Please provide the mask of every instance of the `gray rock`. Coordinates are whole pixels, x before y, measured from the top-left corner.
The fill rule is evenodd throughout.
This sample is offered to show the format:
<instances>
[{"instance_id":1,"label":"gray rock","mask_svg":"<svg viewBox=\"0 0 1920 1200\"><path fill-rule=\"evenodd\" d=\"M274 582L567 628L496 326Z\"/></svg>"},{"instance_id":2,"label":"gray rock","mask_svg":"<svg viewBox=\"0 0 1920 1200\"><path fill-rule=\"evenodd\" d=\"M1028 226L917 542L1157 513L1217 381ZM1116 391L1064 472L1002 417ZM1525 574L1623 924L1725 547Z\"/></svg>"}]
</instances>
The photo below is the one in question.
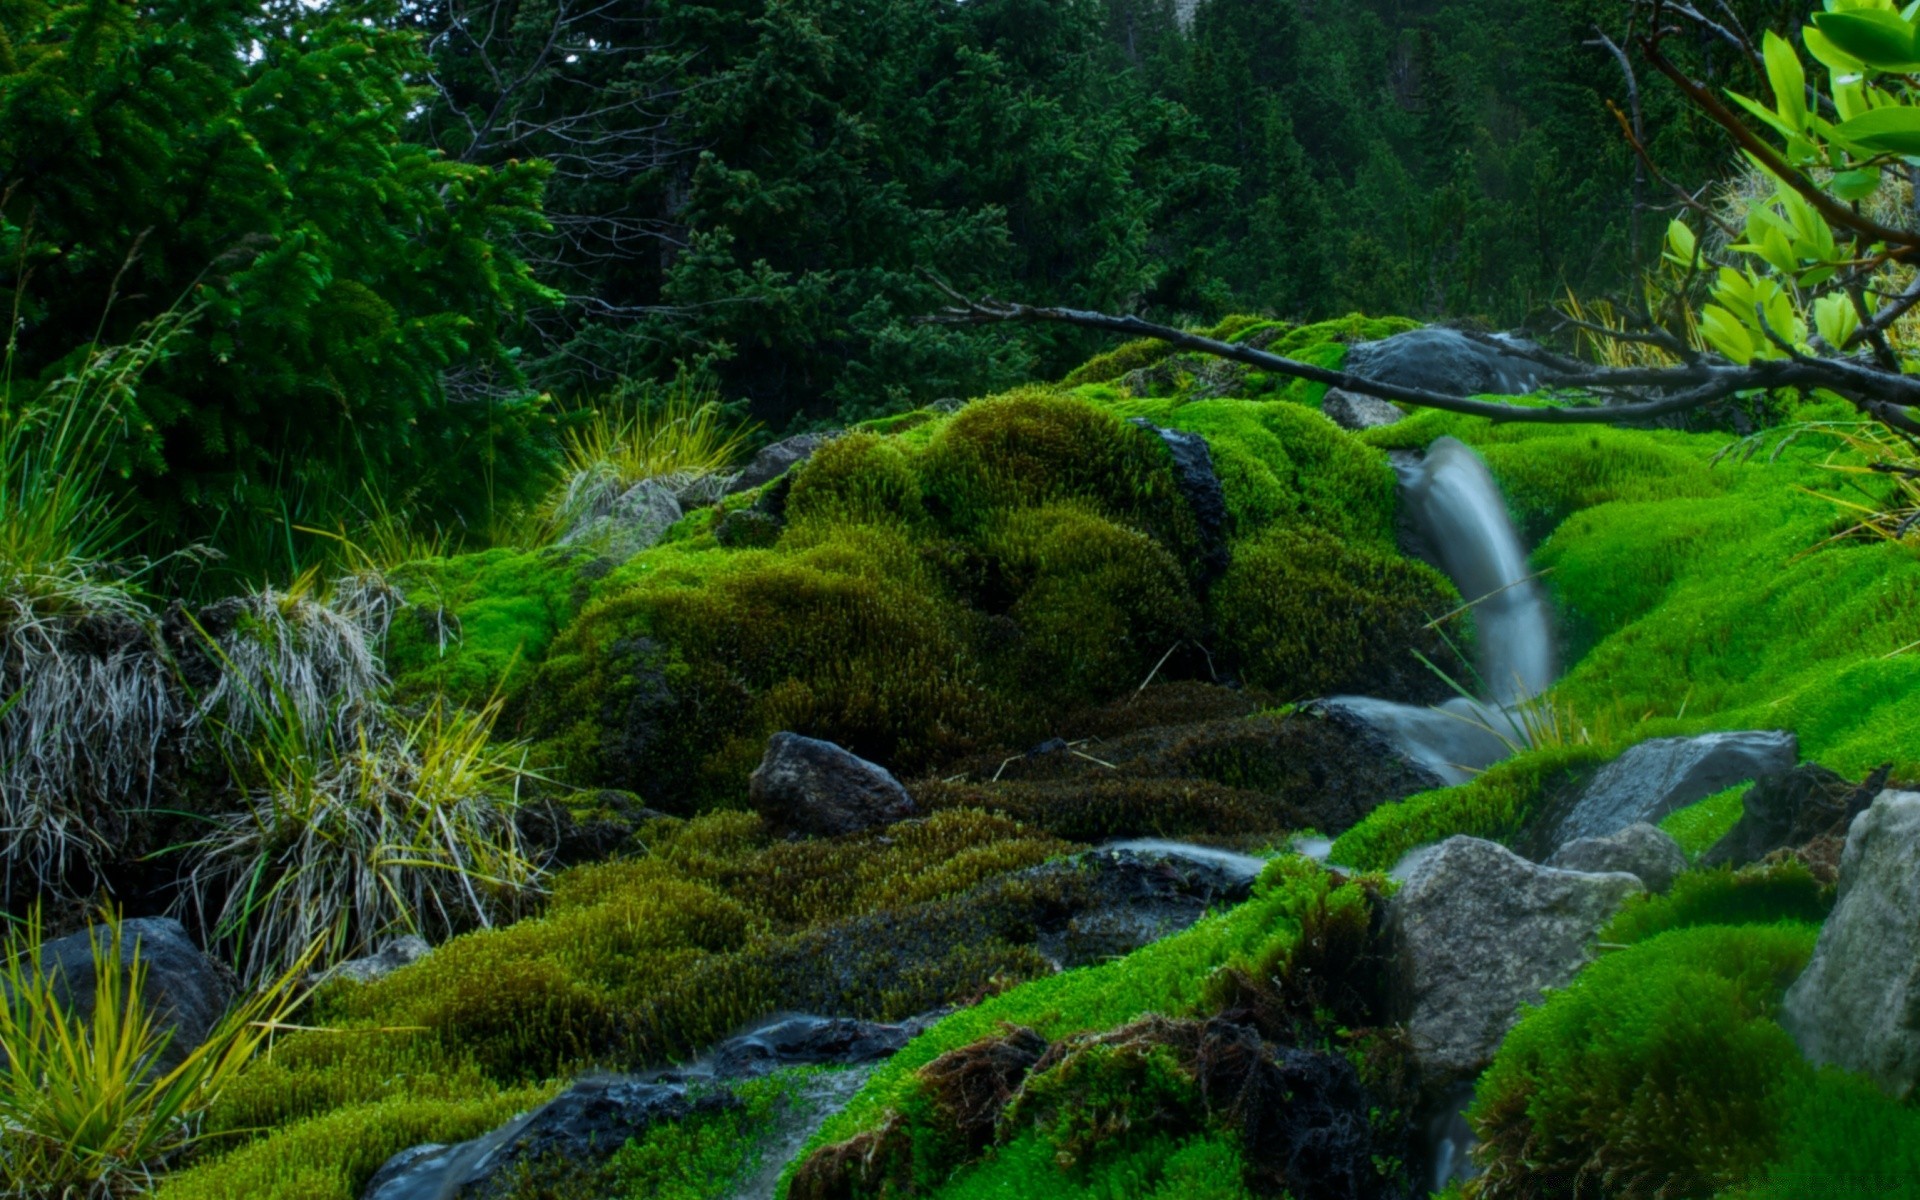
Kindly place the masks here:
<instances>
[{"instance_id":1,"label":"gray rock","mask_svg":"<svg viewBox=\"0 0 1920 1200\"><path fill-rule=\"evenodd\" d=\"M1671 889L1674 878L1688 867L1685 853L1670 835L1648 823L1637 822L1605 838L1580 838L1563 845L1543 864L1550 867L1592 873L1624 872L1637 876L1651 893L1663 894Z\"/></svg>"},{"instance_id":2,"label":"gray rock","mask_svg":"<svg viewBox=\"0 0 1920 1200\"><path fill-rule=\"evenodd\" d=\"M1549 841L1553 849L1577 838L1606 837L1636 822L1657 822L1674 811L1741 782L1785 771L1794 765L1799 753L1795 734L1785 731L1747 731L1704 734L1698 737L1653 739L1635 745L1595 774L1554 827Z\"/></svg>"},{"instance_id":3,"label":"gray rock","mask_svg":"<svg viewBox=\"0 0 1920 1200\"><path fill-rule=\"evenodd\" d=\"M431 952L431 947L424 938L417 935L405 935L387 941L377 953L341 963L325 974L326 979L344 979L359 983L371 983L417 961Z\"/></svg>"},{"instance_id":4,"label":"gray rock","mask_svg":"<svg viewBox=\"0 0 1920 1200\"><path fill-rule=\"evenodd\" d=\"M785 474L795 466L807 460L822 445L838 435L839 430L795 435L762 448L727 488L727 494L733 494L762 486Z\"/></svg>"},{"instance_id":5,"label":"gray rock","mask_svg":"<svg viewBox=\"0 0 1920 1200\"><path fill-rule=\"evenodd\" d=\"M1038 924L1035 948L1064 969L1101 962L1126 954L1190 926L1215 907L1236 904L1246 899L1265 861L1212 848L1152 840L1142 840L1105 847L1020 871L1015 879L1041 885L1064 874L1074 876L1075 896Z\"/></svg>"},{"instance_id":6,"label":"gray rock","mask_svg":"<svg viewBox=\"0 0 1920 1200\"><path fill-rule=\"evenodd\" d=\"M1321 409L1322 413L1345 429L1356 431L1398 423L1406 416L1405 412L1393 403L1379 398L1336 388L1326 392Z\"/></svg>"},{"instance_id":7,"label":"gray rock","mask_svg":"<svg viewBox=\"0 0 1920 1200\"><path fill-rule=\"evenodd\" d=\"M1386 930L1393 965L1395 1014L1405 1022L1425 1084L1434 1090L1474 1076L1487 1065L1524 1004L1539 1002L1543 989L1564 986L1588 959L1588 943L1597 929L1629 898L1646 890L1638 879L1626 873L1587 874L1536 865L1493 842L1458 835L1412 864L1406 881L1387 905Z\"/></svg>"},{"instance_id":8,"label":"gray rock","mask_svg":"<svg viewBox=\"0 0 1920 1200\"><path fill-rule=\"evenodd\" d=\"M623 561L656 544L669 528L681 519L684 513L673 487L661 479L645 479L616 497L605 512L586 517L561 537L560 544L581 546L614 559Z\"/></svg>"},{"instance_id":9,"label":"gray rock","mask_svg":"<svg viewBox=\"0 0 1920 1200\"><path fill-rule=\"evenodd\" d=\"M1841 863L1837 904L1825 923L1808 968L1786 993L1781 1020L1809 1060L1865 1074L1896 1099L1910 1097L1920 1079L1920 917L1920 792L1884 790L1851 825Z\"/></svg>"},{"instance_id":10,"label":"gray rock","mask_svg":"<svg viewBox=\"0 0 1920 1200\"><path fill-rule=\"evenodd\" d=\"M762 761L749 778L749 797L754 808L777 830L815 836L836 836L855 833L917 815L917 809L905 789L889 771L834 744L783 731L770 738Z\"/></svg>"},{"instance_id":11,"label":"gray rock","mask_svg":"<svg viewBox=\"0 0 1920 1200\"><path fill-rule=\"evenodd\" d=\"M1349 349L1344 369L1363 378L1453 395L1515 395L1528 393L1537 386L1539 367L1525 357L1502 352L1502 345L1522 347L1527 343L1501 334L1483 340L1451 328L1425 327L1373 342L1355 344Z\"/></svg>"},{"instance_id":12,"label":"gray rock","mask_svg":"<svg viewBox=\"0 0 1920 1200\"><path fill-rule=\"evenodd\" d=\"M778 1019L748 1033L728 1039L715 1048L697 1073L720 1079L756 1078L786 1067L817 1065L860 1065L888 1059L932 1023L932 1017L888 1024L843 1017L796 1015Z\"/></svg>"},{"instance_id":13,"label":"gray rock","mask_svg":"<svg viewBox=\"0 0 1920 1200\"><path fill-rule=\"evenodd\" d=\"M1202 541L1203 577L1209 581L1224 574L1229 564L1227 533L1228 512L1223 487L1215 469L1208 444L1201 435L1157 427L1143 418L1134 418L1131 423L1155 435L1169 450L1178 485L1196 519Z\"/></svg>"},{"instance_id":14,"label":"gray rock","mask_svg":"<svg viewBox=\"0 0 1920 1200\"><path fill-rule=\"evenodd\" d=\"M121 921L120 962L130 964L137 953L146 973L142 994L148 1012L154 1015L157 1027L171 1026L174 1034L154 1065L162 1072L178 1064L194 1049L204 1043L236 995L232 975L203 954L178 921L170 918L135 918ZM92 938L108 947L112 935L104 925L44 943L41 954L42 968L62 982L56 984L72 1015L84 1019L92 1015L97 984Z\"/></svg>"}]
</instances>

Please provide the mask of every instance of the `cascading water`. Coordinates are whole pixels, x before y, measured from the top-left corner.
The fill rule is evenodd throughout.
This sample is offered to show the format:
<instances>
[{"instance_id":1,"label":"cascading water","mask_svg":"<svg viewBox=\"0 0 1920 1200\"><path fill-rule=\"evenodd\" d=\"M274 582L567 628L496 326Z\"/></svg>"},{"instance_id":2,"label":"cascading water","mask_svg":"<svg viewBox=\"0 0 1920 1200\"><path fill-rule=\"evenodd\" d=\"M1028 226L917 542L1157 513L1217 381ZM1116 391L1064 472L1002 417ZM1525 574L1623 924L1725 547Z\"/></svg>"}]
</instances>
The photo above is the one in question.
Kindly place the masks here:
<instances>
[{"instance_id":1,"label":"cascading water","mask_svg":"<svg viewBox=\"0 0 1920 1200\"><path fill-rule=\"evenodd\" d=\"M1515 707L1544 691L1554 681L1555 669L1550 612L1541 590L1531 578L1524 549L1507 513L1502 495L1480 457L1461 441L1443 436L1416 462L1398 465L1401 497L1413 522L1475 614L1478 699L1460 697L1429 708L1358 696L1334 696L1325 703L1350 710L1384 733L1410 757L1452 784L1465 783L1475 772L1503 758L1528 740L1522 722L1515 717Z\"/></svg>"}]
</instances>

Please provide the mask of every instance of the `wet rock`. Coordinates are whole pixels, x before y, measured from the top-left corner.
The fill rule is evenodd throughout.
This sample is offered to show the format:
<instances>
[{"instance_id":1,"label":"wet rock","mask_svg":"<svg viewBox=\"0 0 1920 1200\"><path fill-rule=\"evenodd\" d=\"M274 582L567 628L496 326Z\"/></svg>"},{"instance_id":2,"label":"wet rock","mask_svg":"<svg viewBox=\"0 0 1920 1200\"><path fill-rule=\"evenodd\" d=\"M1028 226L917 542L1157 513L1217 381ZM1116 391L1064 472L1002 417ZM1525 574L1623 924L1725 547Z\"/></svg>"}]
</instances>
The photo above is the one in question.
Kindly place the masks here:
<instances>
[{"instance_id":1,"label":"wet rock","mask_svg":"<svg viewBox=\"0 0 1920 1200\"><path fill-rule=\"evenodd\" d=\"M171 1027L174 1034L154 1065L161 1072L179 1064L190 1052L204 1043L236 995L233 977L200 950L177 919L165 918L134 918L121 921L120 963L129 965L136 957L146 966L142 997L158 1028ZM112 936L106 925L44 942L40 961L72 1015L83 1020L91 1018L98 982L94 965L94 943L110 948Z\"/></svg>"},{"instance_id":2,"label":"wet rock","mask_svg":"<svg viewBox=\"0 0 1920 1200\"><path fill-rule=\"evenodd\" d=\"M1804 764L1787 771L1758 779L1743 797L1743 814L1734 827L1702 856L1702 866L1732 865L1736 867L1759 861L1774 851L1804 846L1820 838L1845 837L1849 823L1878 795L1887 780L1887 768L1878 769L1864 784L1852 784L1837 773L1816 764Z\"/></svg>"},{"instance_id":3,"label":"wet rock","mask_svg":"<svg viewBox=\"0 0 1920 1200\"><path fill-rule=\"evenodd\" d=\"M1646 890L1638 878L1624 873L1589 874L1535 865L1493 842L1457 835L1410 863L1404 884L1387 905L1386 935L1393 964L1396 1015L1406 1023L1415 1059L1428 1088L1440 1088L1477 1074L1487 1065L1524 1004L1538 1002L1543 989L1565 985L1587 959L1590 937L1630 897Z\"/></svg>"},{"instance_id":4,"label":"wet rock","mask_svg":"<svg viewBox=\"0 0 1920 1200\"><path fill-rule=\"evenodd\" d=\"M1651 893L1663 894L1671 889L1674 878L1688 866L1685 853L1671 836L1654 826L1643 822L1638 822L1604 838L1580 838L1563 845L1543 864L1549 867L1592 873L1623 872L1637 876Z\"/></svg>"},{"instance_id":5,"label":"wet rock","mask_svg":"<svg viewBox=\"0 0 1920 1200\"><path fill-rule=\"evenodd\" d=\"M786 1067L805 1065L854 1065L879 1061L892 1056L932 1023L928 1019L889 1024L853 1019L801 1015L783 1018L721 1043L706 1060L703 1070L717 1079L755 1078Z\"/></svg>"},{"instance_id":6,"label":"wet rock","mask_svg":"<svg viewBox=\"0 0 1920 1200\"><path fill-rule=\"evenodd\" d=\"M1920 931L1920 792L1884 790L1851 825L1841 865L1837 903L1824 925L1808 968L1786 993L1781 1020L1809 1060L1865 1074L1896 1099L1910 1097L1920 1076Z\"/></svg>"},{"instance_id":7,"label":"wet rock","mask_svg":"<svg viewBox=\"0 0 1920 1200\"><path fill-rule=\"evenodd\" d=\"M1796 735L1787 731L1741 731L1649 740L1635 745L1595 774L1551 827L1550 850L1579 838L1608 836L1636 822L1655 823L1676 810L1739 783L1789 770L1799 757Z\"/></svg>"},{"instance_id":8,"label":"wet rock","mask_svg":"<svg viewBox=\"0 0 1920 1200\"><path fill-rule=\"evenodd\" d=\"M431 947L425 939L417 935L404 935L387 941L377 953L341 963L326 973L325 979L343 979L358 983L371 983L421 959L431 952Z\"/></svg>"},{"instance_id":9,"label":"wet rock","mask_svg":"<svg viewBox=\"0 0 1920 1200\"><path fill-rule=\"evenodd\" d=\"M617 496L604 513L590 514L578 522L559 539L559 545L575 545L590 549L608 558L623 561L656 544L668 529L685 515L672 486L659 479L645 479Z\"/></svg>"},{"instance_id":10,"label":"wet rock","mask_svg":"<svg viewBox=\"0 0 1920 1200\"><path fill-rule=\"evenodd\" d=\"M783 731L770 739L762 761L749 778L749 797L754 808L777 830L815 836L840 836L914 817L918 811L905 789L887 770L834 744Z\"/></svg>"},{"instance_id":11,"label":"wet rock","mask_svg":"<svg viewBox=\"0 0 1920 1200\"><path fill-rule=\"evenodd\" d=\"M1527 344L1502 334L1479 339L1459 330L1440 327L1425 327L1377 341L1356 344L1349 349L1344 369L1366 379L1453 395L1517 395L1532 391L1537 384L1540 369L1527 358L1503 351L1503 347L1522 347Z\"/></svg>"},{"instance_id":12,"label":"wet rock","mask_svg":"<svg viewBox=\"0 0 1920 1200\"><path fill-rule=\"evenodd\" d=\"M839 430L795 435L762 448L727 488L727 494L733 494L762 486L784 475L795 466L809 459L816 450L827 441L838 435Z\"/></svg>"},{"instance_id":13,"label":"wet rock","mask_svg":"<svg viewBox=\"0 0 1920 1200\"><path fill-rule=\"evenodd\" d=\"M1335 388L1326 392L1321 408L1322 413L1346 430L1356 431L1393 424L1405 419L1406 413L1391 402L1371 396Z\"/></svg>"},{"instance_id":14,"label":"wet rock","mask_svg":"<svg viewBox=\"0 0 1920 1200\"><path fill-rule=\"evenodd\" d=\"M1154 426L1144 418L1133 418L1131 423L1157 436L1169 449L1177 482L1196 520L1202 540L1202 580L1210 582L1225 572L1230 562L1226 530L1228 516L1224 491L1215 469L1207 442L1201 435Z\"/></svg>"},{"instance_id":15,"label":"wet rock","mask_svg":"<svg viewBox=\"0 0 1920 1200\"><path fill-rule=\"evenodd\" d=\"M1040 923L1036 945L1041 953L1064 968L1092 964L1129 953L1191 925L1215 906L1236 904L1248 897L1263 861L1206 848L1163 843L1098 849L1017 873L1015 880L1043 885L1066 874L1077 885L1073 908Z\"/></svg>"}]
</instances>

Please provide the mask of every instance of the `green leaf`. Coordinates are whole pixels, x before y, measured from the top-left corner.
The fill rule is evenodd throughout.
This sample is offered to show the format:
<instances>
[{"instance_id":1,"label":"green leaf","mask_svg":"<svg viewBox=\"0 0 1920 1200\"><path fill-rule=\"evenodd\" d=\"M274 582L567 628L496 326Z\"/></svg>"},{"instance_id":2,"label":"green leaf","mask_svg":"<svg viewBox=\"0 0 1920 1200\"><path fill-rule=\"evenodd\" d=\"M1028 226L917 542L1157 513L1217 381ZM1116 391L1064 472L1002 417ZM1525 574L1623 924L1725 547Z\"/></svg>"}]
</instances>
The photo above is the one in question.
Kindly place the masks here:
<instances>
[{"instance_id":1,"label":"green leaf","mask_svg":"<svg viewBox=\"0 0 1920 1200\"><path fill-rule=\"evenodd\" d=\"M1757 118L1784 136L1792 136L1799 131L1797 127L1789 124L1773 111L1752 98L1730 90L1726 93L1737 103Z\"/></svg>"},{"instance_id":2,"label":"green leaf","mask_svg":"<svg viewBox=\"0 0 1920 1200\"><path fill-rule=\"evenodd\" d=\"M1853 202L1867 199L1877 191L1881 182L1881 170L1876 167L1868 167L1839 173L1832 180L1832 191L1836 198L1846 202Z\"/></svg>"},{"instance_id":3,"label":"green leaf","mask_svg":"<svg viewBox=\"0 0 1920 1200\"><path fill-rule=\"evenodd\" d=\"M1777 110L1782 120L1797 131L1805 127L1807 113L1805 99L1806 84L1804 69L1791 45L1769 29L1764 40L1764 58L1769 80L1775 94Z\"/></svg>"},{"instance_id":4,"label":"green leaf","mask_svg":"<svg viewBox=\"0 0 1920 1200\"><path fill-rule=\"evenodd\" d=\"M1843 51L1815 27L1803 27L1803 40L1810 54L1836 74L1853 74L1864 70L1864 63Z\"/></svg>"},{"instance_id":5,"label":"green leaf","mask_svg":"<svg viewBox=\"0 0 1920 1200\"><path fill-rule=\"evenodd\" d=\"M1873 152L1920 156L1920 109L1901 105L1890 105L1861 114L1835 127L1836 136L1851 144Z\"/></svg>"},{"instance_id":6,"label":"green leaf","mask_svg":"<svg viewBox=\"0 0 1920 1200\"><path fill-rule=\"evenodd\" d=\"M1680 263L1689 265L1693 264L1697 243L1696 236L1684 222L1677 218L1670 221L1667 233L1667 242L1672 257Z\"/></svg>"},{"instance_id":7,"label":"green leaf","mask_svg":"<svg viewBox=\"0 0 1920 1200\"><path fill-rule=\"evenodd\" d=\"M1702 333L1713 347L1735 363L1745 366L1754 355L1753 340L1746 328L1726 309L1718 305L1708 305L1702 311L1700 325Z\"/></svg>"},{"instance_id":8,"label":"green leaf","mask_svg":"<svg viewBox=\"0 0 1920 1200\"><path fill-rule=\"evenodd\" d=\"M1869 67L1885 71L1905 72L1920 69L1920 52L1916 52L1914 26L1892 12L1879 9L1857 9L1849 12L1817 13L1812 17L1816 28L1844 53L1859 60Z\"/></svg>"},{"instance_id":9,"label":"green leaf","mask_svg":"<svg viewBox=\"0 0 1920 1200\"><path fill-rule=\"evenodd\" d=\"M1824 340L1836 350L1843 349L1847 342L1860 327L1858 314L1850 299L1837 293L1816 300L1812 306L1816 329Z\"/></svg>"}]
</instances>

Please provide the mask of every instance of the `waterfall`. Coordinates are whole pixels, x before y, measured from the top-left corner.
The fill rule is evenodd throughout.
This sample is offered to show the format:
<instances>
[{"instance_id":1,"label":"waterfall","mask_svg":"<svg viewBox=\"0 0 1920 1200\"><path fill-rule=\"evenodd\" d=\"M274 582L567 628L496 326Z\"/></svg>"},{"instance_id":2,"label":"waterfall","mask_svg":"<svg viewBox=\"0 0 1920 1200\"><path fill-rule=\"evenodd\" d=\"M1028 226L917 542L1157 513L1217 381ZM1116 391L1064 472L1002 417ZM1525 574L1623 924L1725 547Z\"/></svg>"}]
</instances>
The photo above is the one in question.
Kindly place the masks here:
<instances>
[{"instance_id":1,"label":"waterfall","mask_svg":"<svg viewBox=\"0 0 1920 1200\"><path fill-rule=\"evenodd\" d=\"M1507 756L1528 738L1514 708L1552 685L1555 669L1550 611L1542 591L1531 578L1525 550L1507 514L1502 495L1479 455L1459 440L1443 436L1416 462L1397 465L1402 500L1413 523L1475 614L1477 699L1459 697L1429 708L1358 696L1333 696L1326 703L1349 710L1376 727L1413 759L1452 784L1465 783L1475 772Z\"/></svg>"}]
</instances>

